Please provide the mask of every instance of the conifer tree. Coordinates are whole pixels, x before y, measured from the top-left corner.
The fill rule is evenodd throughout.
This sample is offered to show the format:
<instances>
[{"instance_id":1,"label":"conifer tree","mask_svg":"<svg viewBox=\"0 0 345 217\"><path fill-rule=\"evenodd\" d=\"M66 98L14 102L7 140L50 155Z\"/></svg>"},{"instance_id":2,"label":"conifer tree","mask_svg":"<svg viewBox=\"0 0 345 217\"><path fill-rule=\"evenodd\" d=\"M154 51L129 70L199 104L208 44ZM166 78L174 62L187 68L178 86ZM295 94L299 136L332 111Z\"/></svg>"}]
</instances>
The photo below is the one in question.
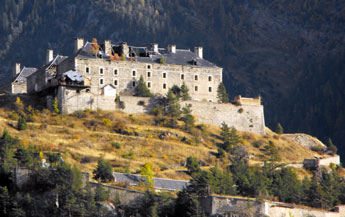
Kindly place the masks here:
<instances>
[{"instance_id":1,"label":"conifer tree","mask_svg":"<svg viewBox=\"0 0 345 217\"><path fill-rule=\"evenodd\" d=\"M337 152L337 148L333 143L331 139L332 138L328 138L327 145L327 149L331 151L334 156Z\"/></svg>"},{"instance_id":2,"label":"conifer tree","mask_svg":"<svg viewBox=\"0 0 345 217\"><path fill-rule=\"evenodd\" d=\"M185 106L182 110L183 115L182 120L184 123L184 128L186 131L191 133L192 132L194 128L195 120L192 114L192 109L191 111L190 106Z\"/></svg>"},{"instance_id":3,"label":"conifer tree","mask_svg":"<svg viewBox=\"0 0 345 217\"><path fill-rule=\"evenodd\" d=\"M27 128L27 124L26 119L22 116L21 116L18 121L17 128L19 130L26 130Z\"/></svg>"},{"instance_id":4,"label":"conifer tree","mask_svg":"<svg viewBox=\"0 0 345 217\"><path fill-rule=\"evenodd\" d=\"M229 98L227 94L226 89L223 83L220 83L217 90L217 94L218 102L227 103L229 102Z\"/></svg>"},{"instance_id":5,"label":"conifer tree","mask_svg":"<svg viewBox=\"0 0 345 217\"><path fill-rule=\"evenodd\" d=\"M183 100L185 101L190 99L189 90L185 83L183 81L183 85L182 83L180 90L181 90L181 96L182 100Z\"/></svg>"},{"instance_id":6,"label":"conifer tree","mask_svg":"<svg viewBox=\"0 0 345 217\"><path fill-rule=\"evenodd\" d=\"M108 182L112 180L113 178L112 169L111 165L102 158L98 161L98 165L97 167L93 172L94 176L93 177L94 179L99 180L102 182Z\"/></svg>"},{"instance_id":7,"label":"conifer tree","mask_svg":"<svg viewBox=\"0 0 345 217\"><path fill-rule=\"evenodd\" d=\"M141 75L137 85L135 88L135 94L136 96L145 97L151 97L152 95L152 94L148 88L145 83L142 75Z\"/></svg>"}]
</instances>

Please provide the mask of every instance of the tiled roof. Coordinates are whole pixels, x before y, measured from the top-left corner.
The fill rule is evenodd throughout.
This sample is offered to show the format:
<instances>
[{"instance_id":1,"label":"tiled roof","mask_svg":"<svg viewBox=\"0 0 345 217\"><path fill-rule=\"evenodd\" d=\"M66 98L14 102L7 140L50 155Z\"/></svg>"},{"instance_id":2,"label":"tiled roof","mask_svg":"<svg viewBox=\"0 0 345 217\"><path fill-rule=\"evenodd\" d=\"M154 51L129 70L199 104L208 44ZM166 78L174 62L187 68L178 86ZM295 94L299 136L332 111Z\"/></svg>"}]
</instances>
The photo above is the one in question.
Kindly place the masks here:
<instances>
[{"instance_id":1,"label":"tiled roof","mask_svg":"<svg viewBox=\"0 0 345 217\"><path fill-rule=\"evenodd\" d=\"M36 71L38 70L35 68L30 68L24 67L14 80L14 82L26 82L28 76L29 76L35 72Z\"/></svg>"},{"instance_id":2,"label":"tiled roof","mask_svg":"<svg viewBox=\"0 0 345 217\"><path fill-rule=\"evenodd\" d=\"M146 48L141 48L141 50L146 50L151 54L146 57L138 56L133 58L134 61L148 63L160 63L160 59L163 57L165 60L166 64L179 65L199 67L217 67L216 65L204 59L197 57L195 53L189 50L176 49L176 53L172 53L167 51L167 49L159 48L159 53L155 53L151 52ZM96 58L94 54L90 52L92 44L88 41L84 46L84 47L79 50L75 56L76 57L81 59ZM104 55L104 53L100 48L100 53L103 59L109 60L109 56ZM129 46L130 50L134 52L138 48Z\"/></svg>"},{"instance_id":3,"label":"tiled roof","mask_svg":"<svg viewBox=\"0 0 345 217\"><path fill-rule=\"evenodd\" d=\"M181 190L189 184L189 181L181 180L164 179L160 178L153 178L154 182L154 188L156 189L160 189L174 191L179 191ZM145 182L145 179L140 175L127 174L119 173L113 173L116 182L119 183L124 182L122 183L127 183L131 185L136 185L140 182Z\"/></svg>"}]
</instances>

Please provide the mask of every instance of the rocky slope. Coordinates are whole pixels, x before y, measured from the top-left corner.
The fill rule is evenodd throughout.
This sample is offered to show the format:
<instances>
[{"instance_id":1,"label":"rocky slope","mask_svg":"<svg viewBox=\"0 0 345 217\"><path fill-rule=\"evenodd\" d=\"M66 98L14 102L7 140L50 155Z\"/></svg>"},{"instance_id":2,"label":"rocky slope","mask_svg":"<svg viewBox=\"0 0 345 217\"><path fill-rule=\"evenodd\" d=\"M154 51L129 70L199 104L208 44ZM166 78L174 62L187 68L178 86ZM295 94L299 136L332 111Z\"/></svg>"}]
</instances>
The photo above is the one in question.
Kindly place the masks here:
<instances>
[{"instance_id":1,"label":"rocky slope","mask_svg":"<svg viewBox=\"0 0 345 217\"><path fill-rule=\"evenodd\" d=\"M262 95L268 127L274 128L277 122L281 122L287 132L305 132L318 137L324 141L330 136L341 150L342 135L345 135L345 94L344 53L345 2L333 0L328 1L310 0L303 1L293 0L273 1L263 0L216 0L212 1L202 0L197 1L193 0L100 0L96 1L86 0L49 0L45 1L31 0L5 1L0 7L0 40L4 43L0 44L0 82L4 82L9 75L11 66L16 60L27 66L38 66L43 63L46 49L53 49L58 53L68 55L73 51L72 40L78 36L89 40L96 36L99 40L110 39L114 42L126 41L136 45L145 45L152 42L157 42L162 46L174 43L177 47L190 48L201 44L205 49L205 58L215 62L224 68L224 82L231 96L238 94L249 96ZM340 151L345 154L345 150Z\"/></svg>"}]
</instances>

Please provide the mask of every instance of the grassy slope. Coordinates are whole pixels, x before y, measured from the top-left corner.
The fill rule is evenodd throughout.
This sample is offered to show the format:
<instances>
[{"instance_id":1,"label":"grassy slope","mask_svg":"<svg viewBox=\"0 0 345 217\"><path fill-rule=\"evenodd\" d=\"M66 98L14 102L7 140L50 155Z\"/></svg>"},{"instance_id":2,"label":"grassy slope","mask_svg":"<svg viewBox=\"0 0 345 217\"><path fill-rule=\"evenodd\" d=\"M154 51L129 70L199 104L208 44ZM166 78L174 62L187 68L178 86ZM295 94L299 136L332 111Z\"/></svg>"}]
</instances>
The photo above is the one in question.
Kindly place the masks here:
<instances>
[{"instance_id":1,"label":"grassy slope","mask_svg":"<svg viewBox=\"0 0 345 217\"><path fill-rule=\"evenodd\" d=\"M188 156L193 156L211 166L218 162L222 166L226 165L229 161L217 159L215 155L217 148L216 144L221 142L219 135L220 129L214 126L206 126L206 130L196 129L192 135L182 130L155 126L153 121L154 117L149 115L130 115L120 112L109 112L99 111L82 113L86 117L79 118L74 115L52 115L48 110L36 111L34 122L28 123L28 129L24 131L19 131L10 125L16 126L16 122L8 117L14 111L7 108L0 108L0 130L7 128L11 134L20 137L24 146L33 145L45 151L53 150L61 152L68 163L78 165L81 170L91 172L96 166L98 158L102 157L110 161L114 169L128 169L133 173L146 162L153 162L155 175L159 177L179 179L189 179L184 167L176 168L176 165L183 163ZM242 142L247 148L248 152L254 154L250 164L261 164L266 158L263 147L271 141L275 144L279 151L283 163L302 162L304 158L312 158L318 154L291 141L280 137L268 129L266 136L245 132L238 132L242 137ZM125 129L133 135L118 134L114 130L113 124ZM90 161L87 163L80 163L85 156ZM300 176L307 174L303 169L299 169ZM117 141L121 147L117 148L111 145ZM255 142L261 144L259 148L252 146ZM158 137L163 134L167 135L163 140ZM183 137L187 137L187 142L181 142ZM133 152L133 156L125 156Z\"/></svg>"}]
</instances>

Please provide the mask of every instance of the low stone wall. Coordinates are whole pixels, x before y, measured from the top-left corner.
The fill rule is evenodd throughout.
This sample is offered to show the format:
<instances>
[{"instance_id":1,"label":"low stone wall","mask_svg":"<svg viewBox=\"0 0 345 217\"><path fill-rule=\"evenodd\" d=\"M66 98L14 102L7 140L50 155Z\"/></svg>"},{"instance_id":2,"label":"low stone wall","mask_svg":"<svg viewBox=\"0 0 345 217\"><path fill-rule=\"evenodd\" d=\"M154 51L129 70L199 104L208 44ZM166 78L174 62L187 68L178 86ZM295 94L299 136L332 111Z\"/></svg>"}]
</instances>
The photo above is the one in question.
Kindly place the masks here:
<instances>
[{"instance_id":1,"label":"low stone wall","mask_svg":"<svg viewBox=\"0 0 345 217\"><path fill-rule=\"evenodd\" d=\"M316 217L343 217L345 214L345 207L341 206L335 207L335 211L331 211L313 208L278 202L270 201L265 201L261 202L255 199L251 198L245 198L233 196L217 196L213 195L207 197L200 200L202 206L206 212L208 216L234 216L238 217L257 216L284 217L292 217L290 216L299 217L311 216Z\"/></svg>"},{"instance_id":2,"label":"low stone wall","mask_svg":"<svg viewBox=\"0 0 345 217\"><path fill-rule=\"evenodd\" d=\"M259 134L265 134L265 125L263 107L262 105L243 105L237 106L229 103L227 104L223 104L211 102L189 101L182 101L181 106L191 105L192 113L197 119L200 123L209 124L219 126L224 122L230 127L234 127L238 130L251 132ZM156 101L152 99L144 97L120 96L121 101L124 102L125 108L120 110L127 113L143 113L150 112L155 105Z\"/></svg>"}]
</instances>

